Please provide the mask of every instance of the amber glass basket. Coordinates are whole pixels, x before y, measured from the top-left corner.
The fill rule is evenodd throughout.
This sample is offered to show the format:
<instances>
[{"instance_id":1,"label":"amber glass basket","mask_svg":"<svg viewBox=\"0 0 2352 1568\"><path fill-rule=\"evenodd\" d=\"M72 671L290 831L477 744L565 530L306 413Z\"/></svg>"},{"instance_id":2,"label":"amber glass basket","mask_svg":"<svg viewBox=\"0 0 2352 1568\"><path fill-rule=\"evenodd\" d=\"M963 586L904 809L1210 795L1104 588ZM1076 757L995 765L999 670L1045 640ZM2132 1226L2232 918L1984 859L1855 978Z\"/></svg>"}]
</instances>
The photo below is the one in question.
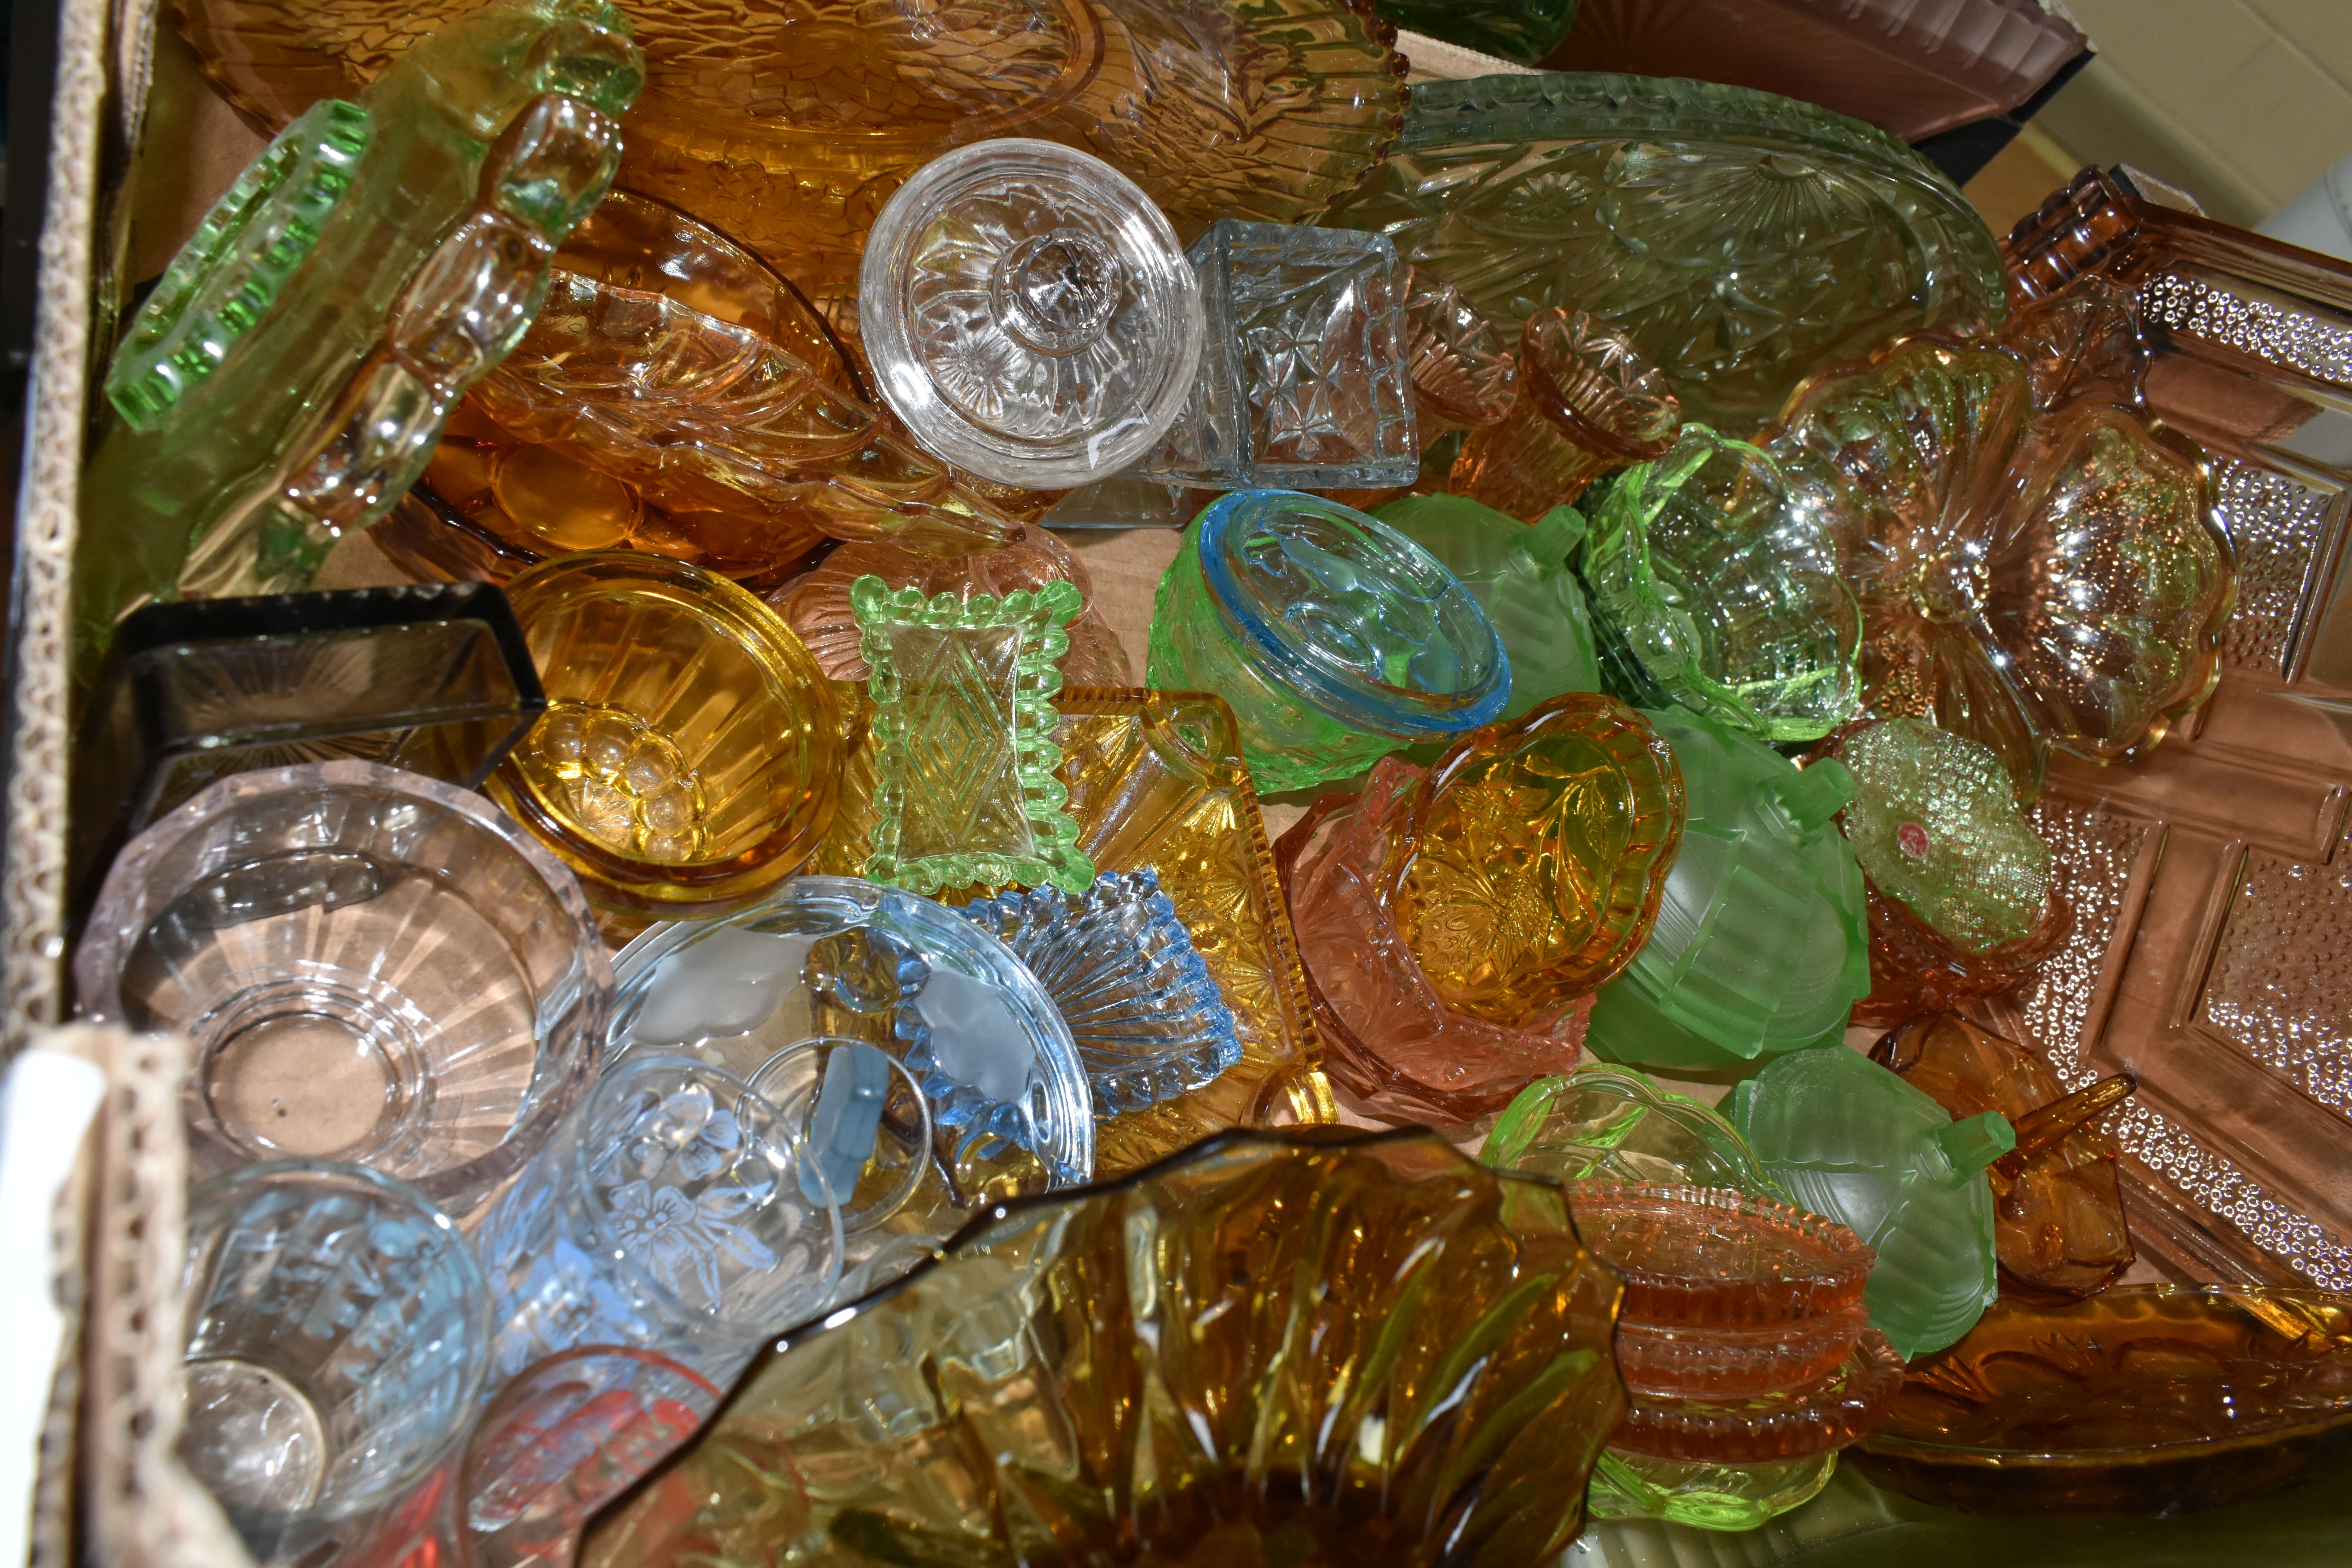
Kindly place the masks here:
<instances>
[{"instance_id":1,"label":"amber glass basket","mask_svg":"<svg viewBox=\"0 0 2352 1568\"><path fill-rule=\"evenodd\" d=\"M592 902L613 913L640 918L710 915L740 908L803 865L833 820L842 773L843 725L827 681L790 627L753 595L723 578L681 562L630 551L558 556L515 577L507 589L550 698L547 715L489 781L490 794L579 874Z\"/></svg>"}]
</instances>

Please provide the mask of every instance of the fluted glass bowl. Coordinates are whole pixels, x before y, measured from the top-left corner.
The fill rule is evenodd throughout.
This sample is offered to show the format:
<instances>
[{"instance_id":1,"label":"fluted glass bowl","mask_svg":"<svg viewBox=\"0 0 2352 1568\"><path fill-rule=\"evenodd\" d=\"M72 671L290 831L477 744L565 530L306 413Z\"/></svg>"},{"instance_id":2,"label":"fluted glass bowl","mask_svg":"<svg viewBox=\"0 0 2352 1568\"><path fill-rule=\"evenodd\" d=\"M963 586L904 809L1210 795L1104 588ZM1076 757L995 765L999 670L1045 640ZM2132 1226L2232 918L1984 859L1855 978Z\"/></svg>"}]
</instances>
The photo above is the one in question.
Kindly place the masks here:
<instances>
[{"instance_id":1,"label":"fluted glass bowl","mask_svg":"<svg viewBox=\"0 0 2352 1568\"><path fill-rule=\"evenodd\" d=\"M579 883L552 856L478 795L415 773L350 760L242 773L215 784L140 835L115 862L74 961L84 1014L139 1029L186 1033L194 1060L183 1101L198 1172L299 1157L361 1164L406 1180L436 1205L462 1216L530 1157L578 1098L600 1059L613 978Z\"/></svg>"}]
</instances>

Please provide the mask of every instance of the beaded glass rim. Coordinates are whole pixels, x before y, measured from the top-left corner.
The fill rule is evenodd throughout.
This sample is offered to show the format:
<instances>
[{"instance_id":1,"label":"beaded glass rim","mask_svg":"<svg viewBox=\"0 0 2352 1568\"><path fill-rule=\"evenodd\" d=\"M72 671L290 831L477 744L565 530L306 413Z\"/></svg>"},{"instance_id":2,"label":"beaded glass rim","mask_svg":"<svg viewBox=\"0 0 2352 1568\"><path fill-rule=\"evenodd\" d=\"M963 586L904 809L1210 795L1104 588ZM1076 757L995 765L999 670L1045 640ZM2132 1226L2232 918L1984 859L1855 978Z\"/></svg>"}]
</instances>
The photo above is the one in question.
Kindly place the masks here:
<instances>
[{"instance_id":1,"label":"beaded glass rim","mask_svg":"<svg viewBox=\"0 0 2352 1568\"><path fill-rule=\"evenodd\" d=\"M363 106L340 100L324 100L290 122L213 206L142 307L107 369L102 391L120 416L133 430L152 429L194 384L218 371L242 339L260 321L316 247L325 225L352 185L355 166L373 141L373 113Z\"/></svg>"},{"instance_id":2,"label":"beaded glass rim","mask_svg":"<svg viewBox=\"0 0 2352 1568\"><path fill-rule=\"evenodd\" d=\"M866 664L876 750L875 818L865 877L924 895L971 884L1027 887L1048 882L1070 894L1083 893L1095 880L1096 868L1076 845L1079 826L1066 808L1069 791L1055 774L1064 756L1054 738L1061 719L1052 700L1063 684L1058 663L1068 648L1066 627L1084 605L1076 585L1063 580L1003 596L925 595L918 587L893 590L878 576L866 575L852 584L849 596ZM916 743L902 707L902 675L893 633L907 628L969 632L999 627L1016 627L1021 635L1012 685L1014 763L1022 813L1030 826L1034 846L1027 855L962 849L906 856L901 839L908 771Z\"/></svg>"}]
</instances>

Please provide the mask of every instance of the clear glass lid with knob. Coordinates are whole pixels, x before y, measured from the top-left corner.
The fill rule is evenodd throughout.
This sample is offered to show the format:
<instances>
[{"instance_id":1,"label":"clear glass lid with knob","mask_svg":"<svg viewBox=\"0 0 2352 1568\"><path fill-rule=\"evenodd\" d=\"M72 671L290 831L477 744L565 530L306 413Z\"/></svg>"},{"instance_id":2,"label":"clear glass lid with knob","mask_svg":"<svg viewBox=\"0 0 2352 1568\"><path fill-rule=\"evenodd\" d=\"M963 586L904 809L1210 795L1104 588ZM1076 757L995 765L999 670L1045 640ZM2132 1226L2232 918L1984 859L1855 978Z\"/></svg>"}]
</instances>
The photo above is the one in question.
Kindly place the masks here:
<instances>
[{"instance_id":1,"label":"clear glass lid with knob","mask_svg":"<svg viewBox=\"0 0 2352 1568\"><path fill-rule=\"evenodd\" d=\"M919 442L951 463L992 480L1034 489L1072 487L1122 470L1153 446L1183 408L1198 363L1203 321L1197 280L1169 221L1136 184L1104 162L1052 142L1011 138L975 143L927 163L890 200L877 219L861 264L859 324L883 396Z\"/></svg>"}]
</instances>

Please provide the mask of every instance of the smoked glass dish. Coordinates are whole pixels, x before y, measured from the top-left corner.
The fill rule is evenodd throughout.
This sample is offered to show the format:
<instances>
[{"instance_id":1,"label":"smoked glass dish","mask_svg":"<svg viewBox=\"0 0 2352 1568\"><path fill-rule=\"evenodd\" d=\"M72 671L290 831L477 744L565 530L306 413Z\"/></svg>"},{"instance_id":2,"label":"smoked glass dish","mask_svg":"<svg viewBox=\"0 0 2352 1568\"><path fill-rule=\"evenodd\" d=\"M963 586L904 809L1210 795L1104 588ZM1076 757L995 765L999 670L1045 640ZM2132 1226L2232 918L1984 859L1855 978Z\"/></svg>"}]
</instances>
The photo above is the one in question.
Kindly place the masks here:
<instances>
[{"instance_id":1,"label":"smoked glass dish","mask_svg":"<svg viewBox=\"0 0 2352 1568\"><path fill-rule=\"evenodd\" d=\"M798 877L758 906L725 921L658 925L623 951L610 1048L616 1065L674 1051L726 1070L777 1108L815 1174L802 1178L807 1191L830 1190L840 1205L846 1247L844 1291L853 1295L898 1276L991 1202L1086 1183L1096 1170L1095 1121L1087 1076L1068 1026L1038 980L993 934L926 898L851 879Z\"/></svg>"},{"instance_id":2,"label":"smoked glass dish","mask_svg":"<svg viewBox=\"0 0 2352 1568\"><path fill-rule=\"evenodd\" d=\"M507 591L549 690L550 711L490 780L489 794L572 867L598 907L632 918L718 913L751 900L803 864L827 826L835 806L842 763L841 720L828 683L788 626L744 588L680 561L616 550L555 558L513 579Z\"/></svg>"},{"instance_id":3,"label":"smoked glass dish","mask_svg":"<svg viewBox=\"0 0 2352 1568\"><path fill-rule=\"evenodd\" d=\"M1549 306L1583 310L1625 334L1669 381L1686 417L1741 436L1765 422L1805 375L1857 356L1898 332L1933 328L1967 335L1998 324L2007 310L2000 260L1990 231L1958 191L1914 150L1862 122L1771 94L1696 81L1608 75L1533 74L1419 82L1391 156L1325 221L1388 234L1403 261L1450 282L1507 333Z\"/></svg>"},{"instance_id":4,"label":"smoked glass dish","mask_svg":"<svg viewBox=\"0 0 2352 1568\"><path fill-rule=\"evenodd\" d=\"M1429 553L1370 515L1292 490L1255 490L1221 497L1194 521L1154 596L1148 683L1159 689L1214 690L1234 707L1253 774L1262 790L1289 790L1357 773L1377 758L1413 742L1451 740L1496 718L1509 700L1511 674L1500 638L1468 589Z\"/></svg>"},{"instance_id":5,"label":"smoked glass dish","mask_svg":"<svg viewBox=\"0 0 2352 1568\"><path fill-rule=\"evenodd\" d=\"M486 1281L472 1249L445 1215L410 1186L375 1172L331 1163L283 1162L247 1166L203 1184L188 1196L184 1368L186 1402L175 1453L217 1501L258 1563L333 1561L458 1441L474 1414L489 1360Z\"/></svg>"},{"instance_id":6,"label":"smoked glass dish","mask_svg":"<svg viewBox=\"0 0 2352 1568\"><path fill-rule=\"evenodd\" d=\"M1964 1342L1911 1368L1891 1413L1857 1452L1856 1465L1876 1483L1939 1505L1992 1513L2178 1514L2214 1507L2338 1471L2352 1437L2352 1300L2320 1290L2222 1286L2116 1285L2087 1301L2054 1306L2000 1301Z\"/></svg>"},{"instance_id":7,"label":"smoked glass dish","mask_svg":"<svg viewBox=\"0 0 2352 1568\"><path fill-rule=\"evenodd\" d=\"M1119 1183L1008 1205L982 1217L904 1282L779 1339L703 1434L588 1532L581 1568L681 1568L697 1562L772 1560L789 1542L842 1542L870 1562L1135 1564L1257 1563L1507 1568L1551 1559L1577 1532L1591 1459L1623 1406L1607 1344L1616 1283L1579 1245L1557 1187L1486 1173L1424 1131L1339 1142L1231 1132Z\"/></svg>"},{"instance_id":8,"label":"smoked glass dish","mask_svg":"<svg viewBox=\"0 0 2352 1568\"><path fill-rule=\"evenodd\" d=\"M545 697L510 609L496 589L472 586L384 588L148 606L123 622L77 739L68 879L77 917L89 908L108 862L128 838L217 778L235 773L340 757L375 762L475 789L545 710Z\"/></svg>"},{"instance_id":9,"label":"smoked glass dish","mask_svg":"<svg viewBox=\"0 0 2352 1568\"><path fill-rule=\"evenodd\" d=\"M961 468L1003 484L1034 489L1063 489L1123 471L1155 445L1185 405L1202 352L1202 289L1169 221L1132 181L1103 161L1047 141L983 141L936 158L898 188L880 211L859 265L859 321L880 395L925 447Z\"/></svg>"},{"instance_id":10,"label":"smoked glass dish","mask_svg":"<svg viewBox=\"0 0 2352 1568\"><path fill-rule=\"evenodd\" d=\"M362 1164L406 1180L438 1207L464 1216L533 1155L580 1098L600 1061L612 984L610 966L576 880L551 854L478 795L374 763L341 761L241 773L216 783L149 828L115 861L74 962L84 1013L138 1030L173 1029L190 1037L194 1066L182 1096L193 1163L201 1171L289 1157Z\"/></svg>"}]
</instances>

